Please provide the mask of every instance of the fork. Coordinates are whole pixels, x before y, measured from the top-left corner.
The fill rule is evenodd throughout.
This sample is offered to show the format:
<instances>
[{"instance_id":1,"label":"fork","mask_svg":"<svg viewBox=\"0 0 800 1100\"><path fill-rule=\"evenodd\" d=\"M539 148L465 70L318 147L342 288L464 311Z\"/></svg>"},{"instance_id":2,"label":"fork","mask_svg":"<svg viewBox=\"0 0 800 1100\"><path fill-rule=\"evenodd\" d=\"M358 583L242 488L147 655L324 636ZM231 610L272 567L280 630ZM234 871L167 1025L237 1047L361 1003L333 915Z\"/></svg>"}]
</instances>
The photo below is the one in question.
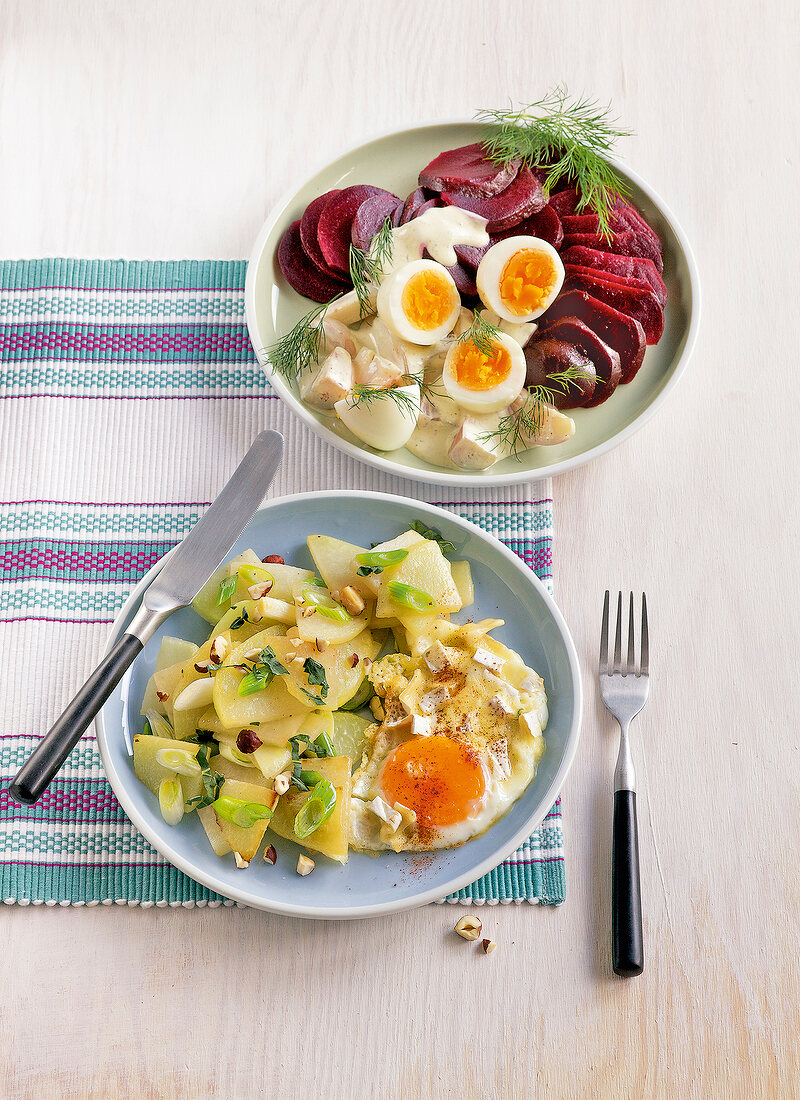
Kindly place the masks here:
<instances>
[{"instance_id":1,"label":"fork","mask_svg":"<svg viewBox=\"0 0 800 1100\"><path fill-rule=\"evenodd\" d=\"M629 740L629 727L632 720L643 708L647 699L649 682L649 645L646 595L642 594L641 628L638 670L635 659L634 595L630 593L626 660L622 660L623 596L618 593L613 663L609 668L609 625L610 593L606 590L602 617L599 671L600 692L603 703L618 721L620 728L620 747L615 771L612 855L612 963L615 974L626 977L642 974L644 966L635 781L635 775Z\"/></svg>"}]
</instances>

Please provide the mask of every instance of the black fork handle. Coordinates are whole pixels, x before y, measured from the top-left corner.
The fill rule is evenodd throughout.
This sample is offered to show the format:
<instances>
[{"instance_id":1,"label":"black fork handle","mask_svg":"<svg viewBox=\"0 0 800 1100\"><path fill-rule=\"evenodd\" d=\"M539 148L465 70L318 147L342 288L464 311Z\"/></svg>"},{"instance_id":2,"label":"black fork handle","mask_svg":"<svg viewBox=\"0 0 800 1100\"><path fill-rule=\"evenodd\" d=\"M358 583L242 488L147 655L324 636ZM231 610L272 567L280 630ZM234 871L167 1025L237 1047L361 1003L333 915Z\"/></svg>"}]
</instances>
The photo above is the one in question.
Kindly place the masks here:
<instances>
[{"instance_id":1,"label":"black fork handle","mask_svg":"<svg viewBox=\"0 0 800 1100\"><path fill-rule=\"evenodd\" d=\"M612 961L614 973L624 977L640 975L644 968L644 962L636 800L636 792L631 790L616 790L614 799L612 858Z\"/></svg>"}]
</instances>

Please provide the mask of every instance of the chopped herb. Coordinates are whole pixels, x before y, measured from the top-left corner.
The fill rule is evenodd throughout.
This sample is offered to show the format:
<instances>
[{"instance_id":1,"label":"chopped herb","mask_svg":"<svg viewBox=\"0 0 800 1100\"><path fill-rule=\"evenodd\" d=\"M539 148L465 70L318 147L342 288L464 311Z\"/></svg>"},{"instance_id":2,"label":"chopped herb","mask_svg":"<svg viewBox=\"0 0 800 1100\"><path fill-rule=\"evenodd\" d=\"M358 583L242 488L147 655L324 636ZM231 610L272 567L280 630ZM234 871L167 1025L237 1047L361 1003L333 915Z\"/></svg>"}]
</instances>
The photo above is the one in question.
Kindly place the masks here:
<instances>
[{"instance_id":1,"label":"chopped herb","mask_svg":"<svg viewBox=\"0 0 800 1100\"><path fill-rule=\"evenodd\" d=\"M477 349L487 358L493 357L495 353L495 346L500 332L499 328L489 322L480 312L476 310L470 325L457 339L457 343L472 342Z\"/></svg>"},{"instance_id":2,"label":"chopped herb","mask_svg":"<svg viewBox=\"0 0 800 1100\"><path fill-rule=\"evenodd\" d=\"M310 657L303 662L303 668L308 678L309 686L319 686L321 695L323 701L327 698L329 687L324 666Z\"/></svg>"},{"instance_id":3,"label":"chopped herb","mask_svg":"<svg viewBox=\"0 0 800 1100\"><path fill-rule=\"evenodd\" d=\"M429 527L423 522L419 520L414 520L409 525L410 529L425 538L438 544L442 554L452 553L456 551L455 545L451 542L443 538L441 532L437 529Z\"/></svg>"},{"instance_id":4,"label":"chopped herb","mask_svg":"<svg viewBox=\"0 0 800 1100\"><path fill-rule=\"evenodd\" d=\"M270 646L266 646L260 652L258 658L259 663L267 666L274 675L284 675L288 674L287 668L281 664L274 651Z\"/></svg>"},{"instance_id":5,"label":"chopped herb","mask_svg":"<svg viewBox=\"0 0 800 1100\"><path fill-rule=\"evenodd\" d=\"M387 217L372 241L368 250L363 250L351 244L349 250L349 266L350 276L359 304L360 317L363 321L371 311L369 299L373 290L383 279L385 265L391 261L393 242L392 234L393 230L391 218Z\"/></svg>"},{"instance_id":6,"label":"chopped herb","mask_svg":"<svg viewBox=\"0 0 800 1100\"><path fill-rule=\"evenodd\" d=\"M217 600L217 605L225 604L233 595L237 587L238 579L236 575L224 578L220 584Z\"/></svg>"},{"instance_id":7,"label":"chopped herb","mask_svg":"<svg viewBox=\"0 0 800 1100\"><path fill-rule=\"evenodd\" d=\"M356 571L358 576L366 577L372 574L382 574L382 567L376 567L360 566Z\"/></svg>"},{"instance_id":8,"label":"chopped herb","mask_svg":"<svg viewBox=\"0 0 800 1100\"><path fill-rule=\"evenodd\" d=\"M313 748L318 757L336 757L336 752L328 734L323 732L313 741Z\"/></svg>"},{"instance_id":9,"label":"chopped herb","mask_svg":"<svg viewBox=\"0 0 800 1100\"><path fill-rule=\"evenodd\" d=\"M234 631L239 629L244 625L249 622L249 617L247 609L243 608L241 612L231 623L228 630Z\"/></svg>"},{"instance_id":10,"label":"chopped herb","mask_svg":"<svg viewBox=\"0 0 800 1100\"><path fill-rule=\"evenodd\" d=\"M211 805L218 798L220 789L224 781L224 777L212 769L209 763L209 756L211 747L210 743L204 742L200 744L196 758L201 767L201 775L205 794L193 797L187 801L187 806L194 805L201 808Z\"/></svg>"}]
</instances>

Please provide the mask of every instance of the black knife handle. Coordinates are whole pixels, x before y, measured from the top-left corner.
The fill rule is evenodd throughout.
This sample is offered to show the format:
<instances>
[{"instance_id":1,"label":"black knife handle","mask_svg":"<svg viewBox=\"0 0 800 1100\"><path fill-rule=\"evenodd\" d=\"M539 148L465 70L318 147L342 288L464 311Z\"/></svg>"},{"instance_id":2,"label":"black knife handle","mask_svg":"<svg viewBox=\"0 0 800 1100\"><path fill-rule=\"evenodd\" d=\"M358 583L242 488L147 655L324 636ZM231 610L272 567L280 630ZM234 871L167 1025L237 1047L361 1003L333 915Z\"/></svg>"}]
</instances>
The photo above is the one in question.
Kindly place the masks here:
<instances>
[{"instance_id":1,"label":"black knife handle","mask_svg":"<svg viewBox=\"0 0 800 1100\"><path fill-rule=\"evenodd\" d=\"M614 798L612 860L612 961L614 973L628 977L642 974L644 962L636 802L636 792L629 790L616 790Z\"/></svg>"},{"instance_id":2,"label":"black knife handle","mask_svg":"<svg viewBox=\"0 0 800 1100\"><path fill-rule=\"evenodd\" d=\"M107 700L112 691L143 647L139 638L129 634L123 634L102 662L89 678L18 772L8 789L12 798L19 803L34 804L49 785L73 748Z\"/></svg>"}]
</instances>

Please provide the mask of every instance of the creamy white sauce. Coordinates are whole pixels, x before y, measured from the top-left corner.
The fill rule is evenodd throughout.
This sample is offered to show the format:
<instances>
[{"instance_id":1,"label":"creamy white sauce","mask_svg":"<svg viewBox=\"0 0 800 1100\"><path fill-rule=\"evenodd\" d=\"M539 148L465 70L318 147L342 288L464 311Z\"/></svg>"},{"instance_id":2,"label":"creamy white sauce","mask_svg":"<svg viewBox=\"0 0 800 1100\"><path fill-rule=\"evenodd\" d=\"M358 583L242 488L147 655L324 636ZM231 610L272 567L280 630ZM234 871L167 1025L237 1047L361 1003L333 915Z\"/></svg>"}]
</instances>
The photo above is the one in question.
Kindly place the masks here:
<instances>
[{"instance_id":1,"label":"creamy white sauce","mask_svg":"<svg viewBox=\"0 0 800 1100\"><path fill-rule=\"evenodd\" d=\"M385 277L409 263L420 259L425 249L435 261L445 266L453 266L457 261L455 245L482 247L489 243L486 220L468 211L455 207L432 208L419 217L392 231L392 257L384 272Z\"/></svg>"}]
</instances>

